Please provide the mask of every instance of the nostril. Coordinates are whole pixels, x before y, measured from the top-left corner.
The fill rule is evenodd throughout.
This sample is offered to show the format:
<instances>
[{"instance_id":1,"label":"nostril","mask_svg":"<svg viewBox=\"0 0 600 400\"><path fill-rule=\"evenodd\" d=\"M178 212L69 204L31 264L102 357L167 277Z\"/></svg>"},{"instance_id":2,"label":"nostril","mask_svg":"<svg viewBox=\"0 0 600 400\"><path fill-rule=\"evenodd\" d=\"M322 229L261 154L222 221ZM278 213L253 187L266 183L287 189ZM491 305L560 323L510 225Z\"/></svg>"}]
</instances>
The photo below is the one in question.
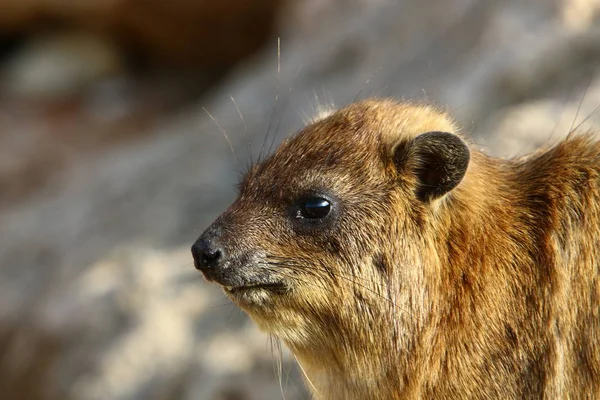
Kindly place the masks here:
<instances>
[{"instance_id":1,"label":"nostril","mask_svg":"<svg viewBox=\"0 0 600 400\"><path fill-rule=\"evenodd\" d=\"M209 249L205 251L203 255L206 261L209 263L218 261L222 256L222 254L221 250L217 249Z\"/></svg>"},{"instance_id":2,"label":"nostril","mask_svg":"<svg viewBox=\"0 0 600 400\"><path fill-rule=\"evenodd\" d=\"M205 239L200 239L193 245L191 249L196 269L201 270L208 267L218 267L222 261L224 253L222 249L212 241Z\"/></svg>"}]
</instances>

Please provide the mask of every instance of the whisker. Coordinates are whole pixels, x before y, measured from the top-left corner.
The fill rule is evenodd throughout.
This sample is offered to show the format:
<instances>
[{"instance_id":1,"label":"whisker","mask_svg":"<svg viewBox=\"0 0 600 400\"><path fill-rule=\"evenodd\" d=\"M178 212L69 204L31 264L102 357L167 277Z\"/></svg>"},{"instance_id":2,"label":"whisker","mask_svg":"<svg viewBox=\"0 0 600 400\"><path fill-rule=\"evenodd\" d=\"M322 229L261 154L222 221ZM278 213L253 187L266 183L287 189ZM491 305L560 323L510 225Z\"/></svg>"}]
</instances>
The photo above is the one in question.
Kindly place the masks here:
<instances>
[{"instance_id":1,"label":"whisker","mask_svg":"<svg viewBox=\"0 0 600 400\"><path fill-rule=\"evenodd\" d=\"M595 106L594 110L576 126L573 129L573 130L570 134L575 132L586 122L595 114L600 110L600 105L596 107Z\"/></svg>"},{"instance_id":2,"label":"whisker","mask_svg":"<svg viewBox=\"0 0 600 400\"><path fill-rule=\"evenodd\" d=\"M575 116L572 122L571 126L567 135L567 138L569 138L573 132L574 127L576 123L580 110L584 101L586 95L591 85L591 84L593 77L591 76L585 89L580 99L576 112Z\"/></svg>"},{"instance_id":3,"label":"whisker","mask_svg":"<svg viewBox=\"0 0 600 400\"><path fill-rule=\"evenodd\" d=\"M244 126L245 138L249 137L248 136L248 130L246 122L236 101L232 95L230 95L230 98L233 104L236 109L239 116ZM248 160L249 160L246 166L246 172L251 170L253 163L252 155L251 140L249 140L246 145L246 151L248 156Z\"/></svg>"},{"instance_id":4,"label":"whisker","mask_svg":"<svg viewBox=\"0 0 600 400\"><path fill-rule=\"evenodd\" d=\"M362 93L365 88L375 76L377 74L384 68L379 66L376 70L370 73L357 94L352 102L356 102L360 97Z\"/></svg>"},{"instance_id":5,"label":"whisker","mask_svg":"<svg viewBox=\"0 0 600 400\"><path fill-rule=\"evenodd\" d=\"M294 353L292 351L292 354L304 377L312 389L315 396L315 398L322 398L321 394L319 392L308 376L306 372Z\"/></svg>"},{"instance_id":6,"label":"whisker","mask_svg":"<svg viewBox=\"0 0 600 400\"><path fill-rule=\"evenodd\" d=\"M558 126L563 118L564 113L568 103L571 99L572 91L573 93L574 89L572 86L567 92L565 96L561 98L560 108L560 112L557 113L558 117L555 122L552 130L550 133L549 138L550 142L554 136L555 133Z\"/></svg>"},{"instance_id":7,"label":"whisker","mask_svg":"<svg viewBox=\"0 0 600 400\"><path fill-rule=\"evenodd\" d=\"M332 273L337 277L345 280L357 286L378 297L387 302L397 310L408 314L412 317L416 317L413 313L407 310L400 306L392 299L380 293L373 289L361 284L355 280L347 277L340 274ZM290 270L300 269L304 272L308 271L315 267L303 266L288 265L282 264L278 264L274 265L280 268L284 268ZM280 269L275 270L271 269L271 271L281 273L287 277L291 279L295 279L302 282L306 284L313 285L314 283L303 279L296 276L292 276L288 274L283 273ZM379 284L380 283L370 282L375 285L380 289L383 289L383 285ZM329 287L315 286L321 289L329 290Z\"/></svg>"},{"instance_id":8,"label":"whisker","mask_svg":"<svg viewBox=\"0 0 600 400\"><path fill-rule=\"evenodd\" d=\"M277 44L277 82L276 99L276 103L279 97L280 74L281 66L281 54L280 37L278 37ZM278 121L277 126L273 135L267 154L271 153L274 144L282 121L283 115L281 115Z\"/></svg>"},{"instance_id":9,"label":"whisker","mask_svg":"<svg viewBox=\"0 0 600 400\"><path fill-rule=\"evenodd\" d=\"M235 107L242 122L244 126L245 133L247 134L248 131L246 123L240 110L233 96L230 95L230 98Z\"/></svg>"},{"instance_id":10,"label":"whisker","mask_svg":"<svg viewBox=\"0 0 600 400\"><path fill-rule=\"evenodd\" d=\"M341 273L341 272L334 273L330 269L323 266L323 270L313 266L304 265L306 266L300 266L299 268L304 271L309 270L313 270L319 272L319 273L324 271L331 277L346 277L355 278L363 282L378 286L380 285L380 282L353 275ZM282 262L282 261L272 257L269 257L268 260L275 260L280 263ZM289 265L293 268L297 268L298 266L294 265ZM289 260L284 260L283 259L283 263L285 263ZM288 265L286 264L278 264L279 265ZM330 270L333 274L333 275L330 274Z\"/></svg>"},{"instance_id":11,"label":"whisker","mask_svg":"<svg viewBox=\"0 0 600 400\"><path fill-rule=\"evenodd\" d=\"M285 392L283 388L283 356L282 352L281 343L277 338L274 338L272 342L273 343L275 343L275 346L277 357L275 357L277 361L277 373L279 384L283 399L285 400Z\"/></svg>"},{"instance_id":12,"label":"whisker","mask_svg":"<svg viewBox=\"0 0 600 400\"><path fill-rule=\"evenodd\" d=\"M287 111L291 109L289 106L291 99L291 92L292 92L299 73L303 66L300 66L295 77L294 77L288 91L288 96L286 97L284 102L280 104L280 109L284 109L279 117L277 125L275 129L275 133L272 138L267 154L270 154L273 150L275 143L280 131L281 122L283 121Z\"/></svg>"},{"instance_id":13,"label":"whisker","mask_svg":"<svg viewBox=\"0 0 600 400\"><path fill-rule=\"evenodd\" d=\"M282 275L283 276L292 280L296 280L301 282L310 286L313 286L323 290L328 290L331 288L327 286L322 286L315 283L316 282L309 281L295 275L289 274L279 269L270 269L271 272L277 273Z\"/></svg>"},{"instance_id":14,"label":"whisker","mask_svg":"<svg viewBox=\"0 0 600 400\"><path fill-rule=\"evenodd\" d=\"M265 155L263 153L266 149L266 145L268 141L270 135L271 129L273 122L278 103L279 98L280 82L280 72L281 68L280 59L281 51L280 42L280 36L277 39L277 79L275 99L269 123L266 134L263 141L259 155L259 160L262 160Z\"/></svg>"},{"instance_id":15,"label":"whisker","mask_svg":"<svg viewBox=\"0 0 600 400\"><path fill-rule=\"evenodd\" d=\"M186 268L193 267L194 265L193 261L179 266L181 267L179 268Z\"/></svg>"},{"instance_id":16,"label":"whisker","mask_svg":"<svg viewBox=\"0 0 600 400\"><path fill-rule=\"evenodd\" d=\"M218 122L203 105L202 108L213 121L219 129L225 138L228 144L232 154L234 161L235 164L237 164L237 158L231 142L226 132Z\"/></svg>"}]
</instances>

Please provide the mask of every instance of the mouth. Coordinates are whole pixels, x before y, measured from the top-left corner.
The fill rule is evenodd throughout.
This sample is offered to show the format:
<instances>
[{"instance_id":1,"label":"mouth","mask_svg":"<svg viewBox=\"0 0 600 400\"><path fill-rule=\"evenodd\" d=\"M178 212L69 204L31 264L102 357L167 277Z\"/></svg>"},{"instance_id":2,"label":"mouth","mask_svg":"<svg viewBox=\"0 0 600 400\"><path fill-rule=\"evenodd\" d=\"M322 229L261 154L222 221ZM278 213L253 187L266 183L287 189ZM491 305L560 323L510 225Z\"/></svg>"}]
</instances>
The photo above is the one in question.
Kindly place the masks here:
<instances>
[{"instance_id":1,"label":"mouth","mask_svg":"<svg viewBox=\"0 0 600 400\"><path fill-rule=\"evenodd\" d=\"M247 311L252 310L263 309L273 304L274 301L279 297L286 294L290 288L282 283L271 283L252 284L237 286L222 286L225 293L230 299Z\"/></svg>"},{"instance_id":2,"label":"mouth","mask_svg":"<svg viewBox=\"0 0 600 400\"><path fill-rule=\"evenodd\" d=\"M238 295L245 294L258 291L265 291L270 292L276 294L283 294L289 290L283 283L265 283L263 284L259 284L239 286L222 286L226 293L233 295Z\"/></svg>"}]
</instances>

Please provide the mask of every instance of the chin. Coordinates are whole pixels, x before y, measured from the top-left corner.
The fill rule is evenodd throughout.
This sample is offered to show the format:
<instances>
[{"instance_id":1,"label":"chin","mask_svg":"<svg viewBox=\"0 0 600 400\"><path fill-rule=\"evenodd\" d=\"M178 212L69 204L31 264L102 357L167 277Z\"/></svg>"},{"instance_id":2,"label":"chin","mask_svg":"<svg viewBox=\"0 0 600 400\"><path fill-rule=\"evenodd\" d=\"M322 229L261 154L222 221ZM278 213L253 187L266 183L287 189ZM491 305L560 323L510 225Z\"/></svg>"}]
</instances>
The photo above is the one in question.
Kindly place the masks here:
<instances>
[{"instance_id":1,"label":"chin","mask_svg":"<svg viewBox=\"0 0 600 400\"><path fill-rule=\"evenodd\" d=\"M225 293L233 302L237 303L240 307L245 308L250 307L255 308L259 308L271 305L274 303L274 296L278 295L268 288L260 287L222 287Z\"/></svg>"}]
</instances>

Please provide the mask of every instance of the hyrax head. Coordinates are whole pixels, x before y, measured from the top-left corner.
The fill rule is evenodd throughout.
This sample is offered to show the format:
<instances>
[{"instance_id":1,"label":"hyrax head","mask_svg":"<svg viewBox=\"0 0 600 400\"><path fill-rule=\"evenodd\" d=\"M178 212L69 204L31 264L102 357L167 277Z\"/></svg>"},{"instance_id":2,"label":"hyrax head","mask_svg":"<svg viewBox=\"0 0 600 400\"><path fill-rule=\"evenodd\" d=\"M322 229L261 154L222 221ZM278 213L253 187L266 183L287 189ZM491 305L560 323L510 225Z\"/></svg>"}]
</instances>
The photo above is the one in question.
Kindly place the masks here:
<instances>
[{"instance_id":1,"label":"hyrax head","mask_svg":"<svg viewBox=\"0 0 600 400\"><path fill-rule=\"evenodd\" d=\"M423 246L422 230L436 203L456 187L465 175L470 157L469 149L454 132L455 128L447 117L432 108L374 100L354 104L312 124L284 143L269 157L251 168L242 180L238 198L200 237L192 247L195 265L208 280L218 283L229 297L252 316L262 328L292 341L307 339L316 330L321 332L334 322L351 327L357 311L369 313L373 319L387 309L378 298L390 291L391 282L398 282L394 290L407 293L395 295L394 301L412 304L418 295L409 293L422 279L420 252Z\"/></svg>"}]
</instances>

